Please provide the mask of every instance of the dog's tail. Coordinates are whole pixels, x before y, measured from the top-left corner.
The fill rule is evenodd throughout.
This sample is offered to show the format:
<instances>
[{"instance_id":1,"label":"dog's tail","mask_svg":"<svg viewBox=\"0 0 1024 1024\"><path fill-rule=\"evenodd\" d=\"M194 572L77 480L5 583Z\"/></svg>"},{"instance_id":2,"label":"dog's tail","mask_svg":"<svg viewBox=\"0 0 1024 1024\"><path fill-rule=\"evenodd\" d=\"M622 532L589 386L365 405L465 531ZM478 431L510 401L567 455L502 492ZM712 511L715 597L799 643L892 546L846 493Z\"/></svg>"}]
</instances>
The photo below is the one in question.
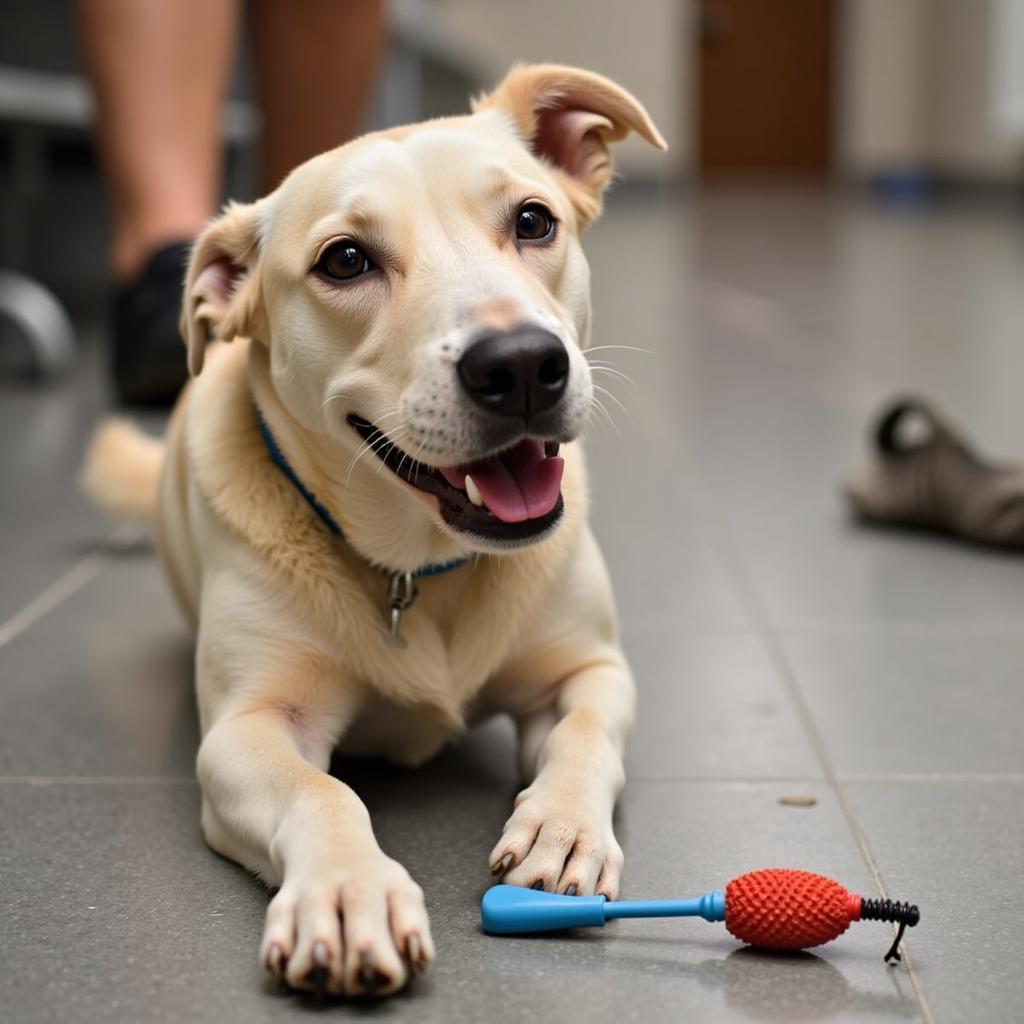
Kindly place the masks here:
<instances>
[{"instance_id":1,"label":"dog's tail","mask_svg":"<svg viewBox=\"0 0 1024 1024\"><path fill-rule=\"evenodd\" d=\"M135 423L125 417L110 417L102 423L91 440L80 477L80 484L85 494L99 507L121 519L151 521L155 518L159 480L165 453L164 441L143 433Z\"/></svg>"}]
</instances>

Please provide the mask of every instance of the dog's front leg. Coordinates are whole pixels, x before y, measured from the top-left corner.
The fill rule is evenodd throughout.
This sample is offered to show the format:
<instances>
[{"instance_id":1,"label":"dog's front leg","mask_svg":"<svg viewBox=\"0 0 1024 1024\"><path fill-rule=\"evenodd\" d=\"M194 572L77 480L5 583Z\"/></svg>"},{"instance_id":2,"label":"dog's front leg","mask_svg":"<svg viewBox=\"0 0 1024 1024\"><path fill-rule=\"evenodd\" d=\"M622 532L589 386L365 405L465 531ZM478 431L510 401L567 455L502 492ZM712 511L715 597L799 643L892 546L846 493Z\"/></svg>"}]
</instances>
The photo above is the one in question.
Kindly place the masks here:
<instances>
[{"instance_id":1,"label":"dog's front leg","mask_svg":"<svg viewBox=\"0 0 1024 1024\"><path fill-rule=\"evenodd\" d=\"M521 767L533 780L516 798L515 809L490 857L491 869L508 883L531 887L540 883L545 890L583 894L603 893L610 899L617 897L623 861L623 853L614 835L612 820L614 804L624 782L622 759L625 741L634 717L634 684L626 661L616 652L571 672L558 689L553 703L520 720Z\"/></svg>"},{"instance_id":2,"label":"dog's front leg","mask_svg":"<svg viewBox=\"0 0 1024 1024\"><path fill-rule=\"evenodd\" d=\"M218 710L204 736L196 764L203 793L203 828L210 846L281 887L269 904L260 957L268 969L295 987L314 987L323 981L331 992L388 994L404 985L408 966L424 967L434 954L422 892L403 867L383 853L375 839L366 807L348 786L325 772L338 735L356 711L356 699L314 659L304 662L301 654L288 661L287 670L249 681L243 693L217 701ZM232 651L237 664L253 665L251 648ZM208 653L199 663L202 693L204 664L212 661Z\"/></svg>"}]
</instances>

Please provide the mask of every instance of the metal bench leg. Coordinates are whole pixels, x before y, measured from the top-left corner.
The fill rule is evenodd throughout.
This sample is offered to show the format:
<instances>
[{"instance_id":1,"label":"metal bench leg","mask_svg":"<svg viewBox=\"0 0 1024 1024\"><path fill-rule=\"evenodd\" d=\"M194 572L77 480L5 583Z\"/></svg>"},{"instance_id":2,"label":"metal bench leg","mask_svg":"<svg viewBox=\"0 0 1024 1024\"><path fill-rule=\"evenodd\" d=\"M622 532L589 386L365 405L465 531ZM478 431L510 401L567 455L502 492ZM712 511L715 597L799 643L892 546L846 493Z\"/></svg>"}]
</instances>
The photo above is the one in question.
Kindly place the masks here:
<instances>
[{"instance_id":1,"label":"metal bench leg","mask_svg":"<svg viewBox=\"0 0 1024 1024\"><path fill-rule=\"evenodd\" d=\"M0 271L0 318L7 319L30 347L36 371L47 377L59 374L71 366L75 353L75 336L72 324L64 308L51 291L32 279L19 273Z\"/></svg>"}]
</instances>

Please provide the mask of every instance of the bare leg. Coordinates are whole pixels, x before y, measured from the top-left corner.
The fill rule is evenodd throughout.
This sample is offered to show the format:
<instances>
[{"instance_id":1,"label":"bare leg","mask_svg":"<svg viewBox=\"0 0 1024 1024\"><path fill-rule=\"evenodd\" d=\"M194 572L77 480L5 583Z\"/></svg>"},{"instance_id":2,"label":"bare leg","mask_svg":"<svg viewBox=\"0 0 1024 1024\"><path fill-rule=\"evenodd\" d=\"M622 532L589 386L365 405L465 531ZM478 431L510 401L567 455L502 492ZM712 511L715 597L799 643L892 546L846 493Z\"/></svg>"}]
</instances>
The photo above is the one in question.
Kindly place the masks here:
<instances>
[{"instance_id":1,"label":"bare leg","mask_svg":"<svg viewBox=\"0 0 1024 1024\"><path fill-rule=\"evenodd\" d=\"M112 191L114 224L111 259L115 275L121 282L133 277L151 252L165 243L191 237L212 213L218 200L220 171L219 121L223 94L230 69L238 18L238 0L181 0L141 3L137 0L78 0L77 6L84 56L93 82L98 105L98 143Z\"/></svg>"},{"instance_id":2,"label":"bare leg","mask_svg":"<svg viewBox=\"0 0 1024 1024\"><path fill-rule=\"evenodd\" d=\"M252 6L254 61L258 90L264 117L264 189L271 190L297 165L319 153L338 146L358 133L375 80L375 75L385 35L382 0L301 0L287 4L276 0L255 0Z\"/></svg>"}]
</instances>

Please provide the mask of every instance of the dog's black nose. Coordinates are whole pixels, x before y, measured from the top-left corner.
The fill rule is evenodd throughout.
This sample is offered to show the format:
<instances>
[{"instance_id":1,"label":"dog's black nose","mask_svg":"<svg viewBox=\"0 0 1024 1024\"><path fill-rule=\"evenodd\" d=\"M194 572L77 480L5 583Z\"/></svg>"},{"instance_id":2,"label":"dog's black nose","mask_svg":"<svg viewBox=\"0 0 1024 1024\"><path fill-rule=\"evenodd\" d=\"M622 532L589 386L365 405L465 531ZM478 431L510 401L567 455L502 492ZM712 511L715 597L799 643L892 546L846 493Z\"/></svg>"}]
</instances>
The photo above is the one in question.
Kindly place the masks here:
<instances>
[{"instance_id":1,"label":"dog's black nose","mask_svg":"<svg viewBox=\"0 0 1024 1024\"><path fill-rule=\"evenodd\" d=\"M551 332L538 328L521 328L487 336L473 343L459 361L458 370L463 387L469 397L485 409L503 415L522 417L527 422L533 416L554 406L561 398L566 388L569 371L568 353L560 340Z\"/></svg>"}]
</instances>

